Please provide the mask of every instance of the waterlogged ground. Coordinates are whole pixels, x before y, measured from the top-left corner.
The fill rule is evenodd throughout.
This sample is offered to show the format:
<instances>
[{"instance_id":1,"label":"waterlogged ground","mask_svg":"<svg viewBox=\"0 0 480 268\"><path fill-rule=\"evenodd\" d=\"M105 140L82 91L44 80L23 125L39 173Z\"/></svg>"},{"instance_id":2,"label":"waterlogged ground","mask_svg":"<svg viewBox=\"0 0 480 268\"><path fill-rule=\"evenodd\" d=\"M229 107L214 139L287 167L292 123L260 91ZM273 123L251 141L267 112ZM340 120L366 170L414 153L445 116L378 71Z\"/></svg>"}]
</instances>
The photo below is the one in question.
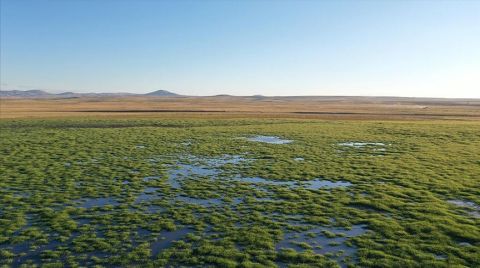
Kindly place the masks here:
<instances>
[{"instance_id":1,"label":"waterlogged ground","mask_svg":"<svg viewBox=\"0 0 480 268\"><path fill-rule=\"evenodd\" d=\"M448 122L359 122L287 120L98 120L73 119L69 120L0 121L0 264L14 267L27 266L101 266L271 267L480 267L480 125L476 123Z\"/></svg>"}]
</instances>

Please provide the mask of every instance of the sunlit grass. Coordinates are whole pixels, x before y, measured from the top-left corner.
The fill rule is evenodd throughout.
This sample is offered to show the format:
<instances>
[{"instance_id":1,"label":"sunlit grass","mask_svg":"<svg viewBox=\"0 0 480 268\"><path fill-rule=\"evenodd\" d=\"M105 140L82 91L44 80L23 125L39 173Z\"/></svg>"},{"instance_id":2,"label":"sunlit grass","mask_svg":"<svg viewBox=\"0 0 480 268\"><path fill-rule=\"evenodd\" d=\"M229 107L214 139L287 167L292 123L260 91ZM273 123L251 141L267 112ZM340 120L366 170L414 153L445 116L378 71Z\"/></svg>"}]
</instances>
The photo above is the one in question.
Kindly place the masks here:
<instances>
[{"instance_id":1,"label":"sunlit grass","mask_svg":"<svg viewBox=\"0 0 480 268\"><path fill-rule=\"evenodd\" d=\"M468 208L455 205L448 201L459 200L480 204L480 125L476 123L444 122L362 122L242 119L234 120L157 120L151 119L119 120L64 119L60 120L24 120L0 122L0 264L11 265L27 264L57 266L97 265L114 266L183 266L252 267L286 265L297 267L348 265L392 267L420 266L425 267L480 266L480 219ZM180 188L172 187L168 172L180 163L193 164L199 159L220 158L225 155L238 155L247 160L217 166L217 175L188 175L179 181ZM352 183L344 187L309 189L305 187L277 184L254 184L236 179L257 177L273 181L307 181L319 179ZM273 144L253 142L243 138L255 135L270 135L294 141L288 144ZM306 241L293 240L296 249L278 248L277 244L290 232L305 233ZM340 145L347 142L385 143L385 150L377 150L373 147L349 147ZM311 242L316 239L326 239L328 245L339 249L325 254L315 253L323 248ZM365 226L366 232L349 238L346 230L359 225ZM196 200L217 200L208 205L187 201ZM331 229L315 233L312 227L327 227ZM141 194L146 194L142 201L136 201ZM345 242L336 242L341 237Z\"/></svg>"}]
</instances>

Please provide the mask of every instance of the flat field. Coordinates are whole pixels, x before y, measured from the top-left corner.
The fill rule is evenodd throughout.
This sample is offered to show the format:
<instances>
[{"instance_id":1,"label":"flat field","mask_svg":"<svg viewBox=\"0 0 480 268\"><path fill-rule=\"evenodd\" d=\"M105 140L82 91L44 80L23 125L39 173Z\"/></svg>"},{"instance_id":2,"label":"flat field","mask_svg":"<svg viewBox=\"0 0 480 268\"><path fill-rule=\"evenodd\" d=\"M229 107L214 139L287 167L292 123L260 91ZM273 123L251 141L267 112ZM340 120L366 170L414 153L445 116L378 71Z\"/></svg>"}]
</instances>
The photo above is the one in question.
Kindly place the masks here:
<instances>
[{"instance_id":1,"label":"flat field","mask_svg":"<svg viewBox=\"0 0 480 268\"><path fill-rule=\"evenodd\" d=\"M450 99L416 98L368 97L267 97L257 96L249 97L216 96L212 97L116 97L41 99L0 99L0 118L14 118L91 117L120 118L133 117L137 118L154 117L193 117L202 118L206 117L225 118L254 117L273 118L344 119L349 120L353 119L362 120L370 119L379 120L423 120L427 119L464 120L480 120L480 99Z\"/></svg>"},{"instance_id":2,"label":"flat field","mask_svg":"<svg viewBox=\"0 0 480 268\"><path fill-rule=\"evenodd\" d=\"M83 100L2 100L0 128L0 265L18 267L138 266L147 267L480 267L480 122L475 120L479 107L468 103L454 104L397 104L398 111L389 103L351 105L347 108L334 108L334 104L307 104L295 108L288 102L281 108L260 104L254 109L252 103L236 106L225 104L208 105L192 101L188 112L179 113L171 102L158 100L142 106L135 99L124 102L113 100L93 108ZM193 112L201 110L227 110L232 112ZM336 109L338 114L326 114Z\"/></svg>"}]
</instances>

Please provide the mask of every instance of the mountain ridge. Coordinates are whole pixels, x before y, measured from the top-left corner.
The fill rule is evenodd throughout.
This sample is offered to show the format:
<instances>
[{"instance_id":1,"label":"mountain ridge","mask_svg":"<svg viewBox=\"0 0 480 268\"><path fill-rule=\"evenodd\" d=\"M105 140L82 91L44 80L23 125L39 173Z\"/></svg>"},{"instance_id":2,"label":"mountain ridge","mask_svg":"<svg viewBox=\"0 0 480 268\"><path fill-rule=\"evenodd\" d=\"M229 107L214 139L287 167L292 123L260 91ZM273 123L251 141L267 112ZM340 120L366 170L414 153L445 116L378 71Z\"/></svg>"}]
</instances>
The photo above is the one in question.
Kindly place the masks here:
<instances>
[{"instance_id":1,"label":"mountain ridge","mask_svg":"<svg viewBox=\"0 0 480 268\"><path fill-rule=\"evenodd\" d=\"M157 90L152 92L144 94L142 95L149 96L168 96L170 97L175 96L179 96L181 95L165 90Z\"/></svg>"},{"instance_id":2,"label":"mountain ridge","mask_svg":"<svg viewBox=\"0 0 480 268\"><path fill-rule=\"evenodd\" d=\"M69 91L58 93L51 93L43 90L35 89L30 90L0 90L0 97L25 98L57 98L55 97L64 98L87 97L96 97L115 96L119 97L124 96L147 96L166 97L170 97L181 96L181 95L165 90L158 90L143 94L127 93L77 93Z\"/></svg>"},{"instance_id":3,"label":"mountain ridge","mask_svg":"<svg viewBox=\"0 0 480 268\"><path fill-rule=\"evenodd\" d=\"M420 100L431 101L438 101L442 102L449 101L478 101L480 98L451 98L429 97L415 97L393 96L346 96L340 95L336 96L332 95L309 95L285 96L247 95L243 96L224 94L219 94L211 96L202 96L182 95L166 90L157 90L150 92L141 94L124 92L110 93L77 93L69 91L58 93L51 93L41 89L21 90L6 90L0 89L0 98L25 99L58 99L77 98L88 97L93 98L97 97L101 98L110 97L178 97L186 98L185 97L201 98L203 97L224 98L248 98L257 101L261 101L269 99L279 99L283 100L287 99L291 100L308 99L335 100L340 101L348 99L379 101L416 101Z\"/></svg>"}]
</instances>

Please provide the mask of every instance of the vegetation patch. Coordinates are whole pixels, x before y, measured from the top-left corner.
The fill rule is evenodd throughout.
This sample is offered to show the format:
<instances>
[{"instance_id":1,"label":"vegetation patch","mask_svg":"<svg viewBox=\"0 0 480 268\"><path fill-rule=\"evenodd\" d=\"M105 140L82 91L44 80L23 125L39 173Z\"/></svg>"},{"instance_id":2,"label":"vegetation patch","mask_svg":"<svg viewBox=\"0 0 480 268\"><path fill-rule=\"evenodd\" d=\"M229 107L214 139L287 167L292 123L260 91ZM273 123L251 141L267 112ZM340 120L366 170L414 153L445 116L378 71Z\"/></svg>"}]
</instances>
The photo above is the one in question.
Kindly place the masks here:
<instances>
[{"instance_id":1,"label":"vegetation patch","mask_svg":"<svg viewBox=\"0 0 480 268\"><path fill-rule=\"evenodd\" d=\"M269 267L480 267L480 220L477 213L480 200L479 176L480 124L471 122L401 122L240 119L106 119L79 119L0 120L0 264L9 267L93 266L106 267L133 266L160 267L164 266ZM245 137L259 136L275 142L253 142ZM352 141L373 143L359 146L341 145Z\"/></svg>"}]
</instances>

